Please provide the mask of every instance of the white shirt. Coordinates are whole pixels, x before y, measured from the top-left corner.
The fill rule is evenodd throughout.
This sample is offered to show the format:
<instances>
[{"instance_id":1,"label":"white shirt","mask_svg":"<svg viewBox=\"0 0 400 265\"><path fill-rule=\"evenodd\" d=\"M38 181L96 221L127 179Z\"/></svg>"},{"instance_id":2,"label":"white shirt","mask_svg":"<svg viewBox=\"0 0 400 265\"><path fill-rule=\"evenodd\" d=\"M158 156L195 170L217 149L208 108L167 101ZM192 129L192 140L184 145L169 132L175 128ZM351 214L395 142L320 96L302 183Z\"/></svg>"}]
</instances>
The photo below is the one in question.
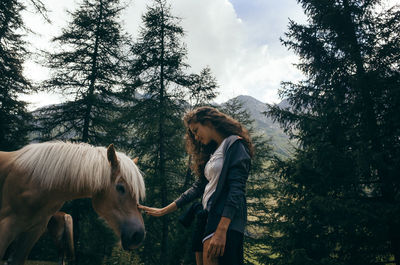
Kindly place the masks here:
<instances>
[{"instance_id":1,"label":"white shirt","mask_svg":"<svg viewBox=\"0 0 400 265\"><path fill-rule=\"evenodd\" d=\"M208 183L206 186L204 191L202 200L203 208L206 209L207 205L208 202L210 198L215 191L218 183L219 178L223 165L224 160L224 156L223 152L226 138L225 138L220 145L210 157L205 167L204 172L205 176L208 181Z\"/></svg>"}]
</instances>

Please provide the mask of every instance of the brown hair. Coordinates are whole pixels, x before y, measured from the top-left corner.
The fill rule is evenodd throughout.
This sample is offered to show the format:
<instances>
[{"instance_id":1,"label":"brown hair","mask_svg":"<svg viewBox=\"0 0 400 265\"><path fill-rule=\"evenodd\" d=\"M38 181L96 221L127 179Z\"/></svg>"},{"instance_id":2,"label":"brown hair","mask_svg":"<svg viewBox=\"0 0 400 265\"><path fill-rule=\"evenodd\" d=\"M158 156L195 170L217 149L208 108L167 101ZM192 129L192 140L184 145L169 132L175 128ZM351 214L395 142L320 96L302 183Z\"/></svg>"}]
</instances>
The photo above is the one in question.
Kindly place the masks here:
<instances>
[{"instance_id":1,"label":"brown hair","mask_svg":"<svg viewBox=\"0 0 400 265\"><path fill-rule=\"evenodd\" d=\"M211 155L217 148L217 144L213 141L206 145L196 140L194 135L189 128L189 125L195 123L199 123L203 125L207 122L213 126L217 132L225 138L233 135L237 135L243 138L244 143L249 152L250 156L253 156L253 146L248 131L238 121L227 115L212 107L205 106L197 108L187 113L184 117L184 122L186 129L185 142L186 140L186 147L188 154L192 157L191 169L199 176L204 176L204 168Z\"/></svg>"}]
</instances>

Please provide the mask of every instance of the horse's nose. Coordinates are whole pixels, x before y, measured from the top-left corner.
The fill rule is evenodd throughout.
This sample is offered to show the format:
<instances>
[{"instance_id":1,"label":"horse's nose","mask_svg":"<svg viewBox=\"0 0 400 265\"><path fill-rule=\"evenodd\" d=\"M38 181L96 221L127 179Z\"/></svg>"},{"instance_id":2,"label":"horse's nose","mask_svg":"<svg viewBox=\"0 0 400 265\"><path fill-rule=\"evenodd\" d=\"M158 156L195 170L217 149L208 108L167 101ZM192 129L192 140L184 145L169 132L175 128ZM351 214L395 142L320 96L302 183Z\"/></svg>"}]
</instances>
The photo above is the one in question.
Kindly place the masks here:
<instances>
[{"instance_id":1,"label":"horse's nose","mask_svg":"<svg viewBox=\"0 0 400 265\"><path fill-rule=\"evenodd\" d=\"M121 240L124 250L131 250L136 248L140 246L145 237L145 229L142 223L141 223L137 220L131 220L124 222L122 226L121 227Z\"/></svg>"}]
</instances>

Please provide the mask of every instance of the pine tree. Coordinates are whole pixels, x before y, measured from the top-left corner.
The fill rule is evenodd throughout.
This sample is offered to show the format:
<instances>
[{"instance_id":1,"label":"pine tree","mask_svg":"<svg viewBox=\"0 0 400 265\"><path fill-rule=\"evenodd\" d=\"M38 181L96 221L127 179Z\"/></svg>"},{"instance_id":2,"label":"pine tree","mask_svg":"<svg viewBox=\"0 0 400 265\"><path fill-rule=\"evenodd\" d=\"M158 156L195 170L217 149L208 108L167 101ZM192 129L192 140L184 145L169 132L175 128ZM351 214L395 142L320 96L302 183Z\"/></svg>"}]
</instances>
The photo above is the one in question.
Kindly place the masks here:
<instances>
[{"instance_id":1,"label":"pine tree","mask_svg":"<svg viewBox=\"0 0 400 265\"><path fill-rule=\"evenodd\" d=\"M114 122L118 115L118 104L122 102L119 94L125 72L124 68L126 56L124 51L129 40L128 36L123 31L119 20L123 7L119 1L111 0L84 0L75 12L70 13L72 20L62 32L60 36L53 38L53 42L59 46L55 52L47 54L48 60L47 66L52 70L52 77L43 84L44 89L59 92L69 98L68 102L43 109L44 118L40 121L42 125L43 138L73 139L94 144L106 145L113 141L119 141L115 135L121 127Z\"/></svg>"},{"instance_id":2,"label":"pine tree","mask_svg":"<svg viewBox=\"0 0 400 265\"><path fill-rule=\"evenodd\" d=\"M275 165L277 192L275 214L271 235L272 259L265 259L272 264L382 264L389 263L400 264L400 189L399 166L400 96L399 91L400 77L399 72L400 39L398 32L400 24L398 7L375 15L379 1L331 0L321 1L309 1L300 1L309 19L309 25L300 25L291 21L283 44L296 52L302 58L299 67L308 78L298 83L284 83L281 96L288 99L291 106L283 110L273 106L269 114L282 124L288 133L299 142L300 146L294 157L286 161L276 160Z\"/></svg>"},{"instance_id":3,"label":"pine tree","mask_svg":"<svg viewBox=\"0 0 400 265\"><path fill-rule=\"evenodd\" d=\"M217 92L214 90L218 87L216 79L213 76L210 68L208 67L201 70L200 74L191 74L189 77L189 94L188 101L190 108L195 108L199 106L210 104L213 99L217 96Z\"/></svg>"},{"instance_id":4,"label":"pine tree","mask_svg":"<svg viewBox=\"0 0 400 265\"><path fill-rule=\"evenodd\" d=\"M24 42L22 32L27 30L21 18L21 12L26 8L22 3L12 0L6 0L0 2L0 150L15 150L27 143L30 124L31 117L27 110L27 103L18 99L19 95L32 92L34 89L30 81L22 74L24 60L29 53L27 49L27 43Z\"/></svg>"},{"instance_id":5,"label":"pine tree","mask_svg":"<svg viewBox=\"0 0 400 265\"><path fill-rule=\"evenodd\" d=\"M126 124L132 124L134 137L133 147L141 159L141 167L146 173L146 179L147 193L146 204L158 207L165 206L178 197L190 174L186 171L187 161L183 143L184 129L182 118L187 106L186 100L190 99L195 102L204 102L213 98L216 82L207 68L198 75L185 73L190 66L185 62L187 51L181 40L184 34L183 28L179 24L180 20L172 15L170 7L165 0L155 0L142 17L143 23L138 39L132 46L132 60L129 75L131 82L127 84L125 91L131 102L126 110ZM182 247L188 236L188 232L183 230L177 222L177 214L170 214L159 219L153 218L146 218L147 237L142 254L144 264L178 264L184 257L186 247ZM183 251L172 251L179 248Z\"/></svg>"}]
</instances>

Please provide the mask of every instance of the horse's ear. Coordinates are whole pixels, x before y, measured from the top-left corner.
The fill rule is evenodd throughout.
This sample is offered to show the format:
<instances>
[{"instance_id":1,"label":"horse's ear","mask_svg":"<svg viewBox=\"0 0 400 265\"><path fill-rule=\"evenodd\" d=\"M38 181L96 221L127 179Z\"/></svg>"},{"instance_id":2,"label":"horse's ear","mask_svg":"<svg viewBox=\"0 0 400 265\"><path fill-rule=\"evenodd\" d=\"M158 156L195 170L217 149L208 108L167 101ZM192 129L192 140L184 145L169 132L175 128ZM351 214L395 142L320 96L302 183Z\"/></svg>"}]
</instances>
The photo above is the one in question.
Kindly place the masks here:
<instances>
[{"instance_id":1,"label":"horse's ear","mask_svg":"<svg viewBox=\"0 0 400 265\"><path fill-rule=\"evenodd\" d=\"M140 157L134 157L136 158L132 159L135 164L137 165L139 158Z\"/></svg>"},{"instance_id":2,"label":"horse's ear","mask_svg":"<svg viewBox=\"0 0 400 265\"><path fill-rule=\"evenodd\" d=\"M115 149L113 144L110 144L107 149L107 156L108 160L110 163L113 169L114 168L118 167L118 160L116 154Z\"/></svg>"}]
</instances>

